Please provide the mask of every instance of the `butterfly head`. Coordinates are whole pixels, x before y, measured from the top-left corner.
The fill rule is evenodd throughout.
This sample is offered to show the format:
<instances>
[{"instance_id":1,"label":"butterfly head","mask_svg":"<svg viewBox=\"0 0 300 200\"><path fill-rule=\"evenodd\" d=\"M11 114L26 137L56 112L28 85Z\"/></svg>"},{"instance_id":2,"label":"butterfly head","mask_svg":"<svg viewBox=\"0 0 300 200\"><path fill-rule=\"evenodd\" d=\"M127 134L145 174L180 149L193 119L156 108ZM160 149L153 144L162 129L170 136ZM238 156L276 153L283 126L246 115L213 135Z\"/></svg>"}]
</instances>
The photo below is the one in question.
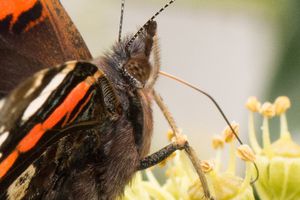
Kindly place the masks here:
<instances>
[{"instance_id":1,"label":"butterfly head","mask_svg":"<svg viewBox=\"0 0 300 200\"><path fill-rule=\"evenodd\" d=\"M121 71L124 76L130 84L136 88L143 88L149 79L151 75L152 70L152 66L150 62L150 55L152 50L153 42L153 38L156 32L157 25L155 21L150 21L140 29L136 34L130 37L127 37L119 42L114 49L114 55L118 55L119 59L118 67Z\"/></svg>"}]
</instances>

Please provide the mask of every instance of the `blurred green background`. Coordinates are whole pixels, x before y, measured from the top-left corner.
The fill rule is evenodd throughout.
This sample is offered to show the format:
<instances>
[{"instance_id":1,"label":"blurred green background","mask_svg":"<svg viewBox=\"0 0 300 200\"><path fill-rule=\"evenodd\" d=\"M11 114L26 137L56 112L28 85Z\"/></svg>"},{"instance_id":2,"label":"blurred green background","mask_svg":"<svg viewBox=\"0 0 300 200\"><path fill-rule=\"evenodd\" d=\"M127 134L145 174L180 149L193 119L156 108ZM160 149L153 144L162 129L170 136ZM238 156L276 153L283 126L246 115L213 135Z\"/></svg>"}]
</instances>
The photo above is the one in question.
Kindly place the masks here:
<instances>
[{"instance_id":1,"label":"blurred green background","mask_svg":"<svg viewBox=\"0 0 300 200\"><path fill-rule=\"evenodd\" d=\"M162 60L162 70L182 78L198 86L214 96L224 110L230 120L234 120L241 124L241 137L247 143L247 113L244 104L249 96L255 95L262 101L273 101L278 95L286 95L290 97L292 102L292 108L288 113L290 130L298 139L300 124L298 120L300 116L300 92L297 87L300 83L300 55L300 1L294 0L277 1L273 0L178 0L157 18ZM221 133L226 124L209 100L186 87L160 76L156 85L157 89L162 95L182 130L188 137L202 159L209 159L214 155L210 143L212 135ZM98 0L62 0L64 5L80 31L94 56L100 55L106 50L117 40L120 11L120 1ZM144 1L138 0L126 0L123 33L134 32L148 20L167 1L159 0ZM165 135L168 130L168 126L162 115L154 104L155 127L152 152L167 144ZM271 137L275 138L278 134L278 120L274 119L272 123ZM260 118L257 122L257 130L259 131L260 122Z\"/></svg>"}]
</instances>

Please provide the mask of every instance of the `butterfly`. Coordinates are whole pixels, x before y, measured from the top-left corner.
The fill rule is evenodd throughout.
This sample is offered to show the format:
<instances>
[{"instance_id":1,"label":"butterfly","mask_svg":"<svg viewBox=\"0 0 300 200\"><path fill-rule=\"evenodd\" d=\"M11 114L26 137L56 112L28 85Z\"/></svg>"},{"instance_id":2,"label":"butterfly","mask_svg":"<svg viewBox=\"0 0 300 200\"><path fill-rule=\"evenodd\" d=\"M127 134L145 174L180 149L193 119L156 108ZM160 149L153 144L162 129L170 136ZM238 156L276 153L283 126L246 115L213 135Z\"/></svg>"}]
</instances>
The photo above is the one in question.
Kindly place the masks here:
<instances>
[{"instance_id":1,"label":"butterfly","mask_svg":"<svg viewBox=\"0 0 300 200\"><path fill-rule=\"evenodd\" d=\"M90 53L80 34L58 0L0 0L0 98L0 167L0 199L113 199L122 193L125 186L130 180L136 171L147 168L161 161L177 149L182 149L185 145L179 145L174 142L154 154L147 156L149 150L152 132L152 116L151 105L153 84L158 73L153 73L155 66L149 61L155 41L157 24L152 17L135 35L127 36L117 42L108 53L98 58L92 58ZM167 6L174 1L170 1Z\"/></svg>"}]
</instances>

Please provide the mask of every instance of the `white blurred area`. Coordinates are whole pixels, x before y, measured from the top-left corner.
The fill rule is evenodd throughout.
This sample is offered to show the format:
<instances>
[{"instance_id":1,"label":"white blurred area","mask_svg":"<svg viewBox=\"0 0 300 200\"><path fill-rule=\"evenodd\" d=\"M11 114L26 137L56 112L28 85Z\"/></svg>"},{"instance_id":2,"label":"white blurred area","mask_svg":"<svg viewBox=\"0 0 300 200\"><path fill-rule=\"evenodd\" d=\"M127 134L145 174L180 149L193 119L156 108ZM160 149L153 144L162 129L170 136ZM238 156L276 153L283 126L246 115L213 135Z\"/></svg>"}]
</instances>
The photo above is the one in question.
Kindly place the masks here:
<instances>
[{"instance_id":1,"label":"white blurred area","mask_svg":"<svg viewBox=\"0 0 300 200\"><path fill-rule=\"evenodd\" d=\"M228 117L230 121L234 120L241 125L241 136L243 141L247 142L247 120L248 114L244 105L249 96L254 95L261 97L269 80L272 76L272 68L277 54L276 39L276 26L261 12L253 8L244 9L227 6L204 6L198 5L190 6L183 0L178 0L156 19L158 23L158 32L160 39L162 66L162 70L182 78L191 83L198 86L214 96ZM204 96L172 80L160 77L155 87L163 97L179 126L188 137L202 159L209 159L214 155L211 146L211 135L221 133L226 124L212 103ZM64 5L80 31L92 53L95 57L107 49L117 40L120 11L120 1L102 0L62 0ZM138 27L144 24L166 1L134 1L126 0L123 29L123 33L136 31ZM154 118L155 128L151 151L157 150L167 144L166 133L169 127L159 110L154 105Z\"/></svg>"}]
</instances>

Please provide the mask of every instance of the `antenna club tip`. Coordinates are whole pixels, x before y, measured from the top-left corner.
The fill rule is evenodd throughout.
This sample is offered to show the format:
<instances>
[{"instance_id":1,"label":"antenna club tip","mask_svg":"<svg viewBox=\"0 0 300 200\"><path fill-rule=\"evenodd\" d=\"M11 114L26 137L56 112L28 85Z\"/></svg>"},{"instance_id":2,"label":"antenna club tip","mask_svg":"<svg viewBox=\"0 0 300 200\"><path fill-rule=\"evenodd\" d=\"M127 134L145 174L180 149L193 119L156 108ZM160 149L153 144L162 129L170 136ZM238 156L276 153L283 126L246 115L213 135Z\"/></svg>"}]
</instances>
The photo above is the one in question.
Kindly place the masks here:
<instances>
[{"instance_id":1,"label":"antenna club tip","mask_svg":"<svg viewBox=\"0 0 300 200\"><path fill-rule=\"evenodd\" d=\"M157 26L157 22L153 20L150 20L149 22L144 25L144 27L146 30L147 34L151 36L152 37L156 34Z\"/></svg>"}]
</instances>

